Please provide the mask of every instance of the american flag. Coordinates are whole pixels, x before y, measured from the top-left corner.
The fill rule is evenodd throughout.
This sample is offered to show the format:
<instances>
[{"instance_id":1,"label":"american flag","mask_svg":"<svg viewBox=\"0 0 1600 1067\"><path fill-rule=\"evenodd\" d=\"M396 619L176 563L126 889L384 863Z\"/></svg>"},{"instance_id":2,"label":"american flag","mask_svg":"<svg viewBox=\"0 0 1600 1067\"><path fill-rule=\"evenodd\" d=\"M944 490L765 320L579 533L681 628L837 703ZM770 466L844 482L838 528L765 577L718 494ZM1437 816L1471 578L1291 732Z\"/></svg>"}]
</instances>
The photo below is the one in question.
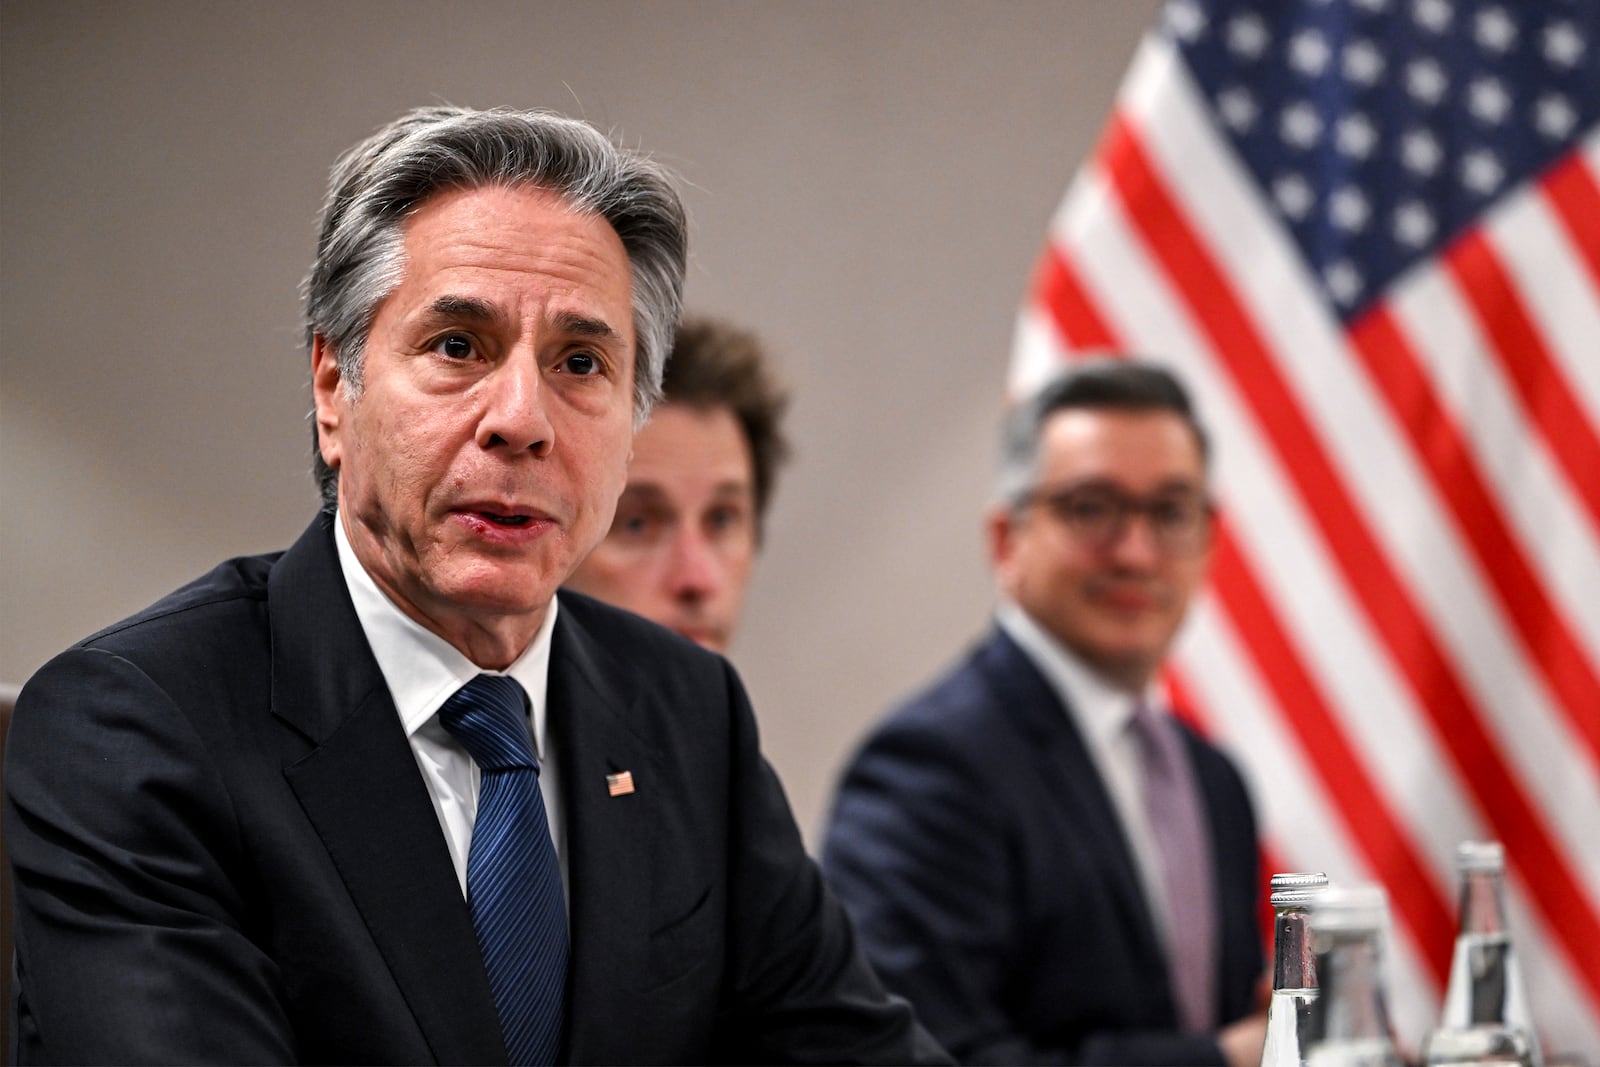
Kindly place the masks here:
<instances>
[{"instance_id":1,"label":"american flag","mask_svg":"<svg viewBox=\"0 0 1600 1067\"><path fill-rule=\"evenodd\" d=\"M1057 210L1017 330L1008 391L1020 396L1058 361L1107 347L1169 362L1190 384L1215 436L1219 521L1211 585L1196 604L1167 676L1177 705L1240 758L1262 812L1268 870L1325 870L1337 881L1379 881L1389 889L1392 921L1387 976L1398 1038L1413 1050L1437 1017L1456 927L1456 843L1497 838L1507 847L1510 919L1546 1052L1600 1050L1600 127L1600 4L1593 0L1237 0L1174 0L1138 50L1104 134Z\"/></svg>"}]
</instances>

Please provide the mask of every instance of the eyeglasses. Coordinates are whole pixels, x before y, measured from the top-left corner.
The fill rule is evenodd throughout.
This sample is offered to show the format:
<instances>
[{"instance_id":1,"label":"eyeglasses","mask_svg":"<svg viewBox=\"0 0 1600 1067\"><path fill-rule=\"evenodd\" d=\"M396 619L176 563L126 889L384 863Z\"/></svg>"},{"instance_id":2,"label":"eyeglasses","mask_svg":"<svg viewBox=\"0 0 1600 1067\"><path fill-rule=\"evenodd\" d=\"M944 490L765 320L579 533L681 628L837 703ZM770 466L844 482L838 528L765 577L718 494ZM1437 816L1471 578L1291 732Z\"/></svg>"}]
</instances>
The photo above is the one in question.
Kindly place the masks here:
<instances>
[{"instance_id":1,"label":"eyeglasses","mask_svg":"<svg viewBox=\"0 0 1600 1067\"><path fill-rule=\"evenodd\" d=\"M1186 490L1161 492L1147 497L1137 497L1105 484L1096 483L1055 490L1036 490L1019 497L1018 508L1033 504L1043 506L1085 544L1095 548L1105 548L1119 541L1126 534L1131 516L1138 514L1145 517L1157 545L1163 552L1173 555L1188 555L1200 550L1209 535L1212 506L1203 494Z\"/></svg>"}]
</instances>

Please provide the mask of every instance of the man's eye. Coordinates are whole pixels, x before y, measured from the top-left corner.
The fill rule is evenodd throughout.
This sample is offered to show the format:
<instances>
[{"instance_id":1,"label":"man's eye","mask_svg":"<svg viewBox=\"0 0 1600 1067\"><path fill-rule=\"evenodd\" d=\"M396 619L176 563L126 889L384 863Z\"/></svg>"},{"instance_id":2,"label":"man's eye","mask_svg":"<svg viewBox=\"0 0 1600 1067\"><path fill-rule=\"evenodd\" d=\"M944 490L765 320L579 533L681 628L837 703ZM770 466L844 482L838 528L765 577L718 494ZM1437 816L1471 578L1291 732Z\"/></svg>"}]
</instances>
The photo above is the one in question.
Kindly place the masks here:
<instances>
[{"instance_id":1,"label":"man's eye","mask_svg":"<svg viewBox=\"0 0 1600 1067\"><path fill-rule=\"evenodd\" d=\"M735 528L739 523L742 516L738 509L730 506L716 507L706 513L704 521L707 529L714 532L724 532Z\"/></svg>"},{"instance_id":2,"label":"man's eye","mask_svg":"<svg viewBox=\"0 0 1600 1067\"><path fill-rule=\"evenodd\" d=\"M598 357L591 352L582 351L572 353L565 358L561 366L564 371L575 376L591 376L599 373L602 365Z\"/></svg>"},{"instance_id":3,"label":"man's eye","mask_svg":"<svg viewBox=\"0 0 1600 1067\"><path fill-rule=\"evenodd\" d=\"M624 514L620 513L615 517L611 533L615 536L632 541L648 541L659 531L661 524L656 517L646 513Z\"/></svg>"},{"instance_id":4,"label":"man's eye","mask_svg":"<svg viewBox=\"0 0 1600 1067\"><path fill-rule=\"evenodd\" d=\"M471 358L473 354L473 345L470 339L464 335L450 334L439 339L434 346L434 350L452 360L465 360Z\"/></svg>"},{"instance_id":5,"label":"man's eye","mask_svg":"<svg viewBox=\"0 0 1600 1067\"><path fill-rule=\"evenodd\" d=\"M1188 517L1188 509L1182 504L1169 501L1155 503L1150 510L1151 517L1157 525L1165 527L1180 527L1186 524Z\"/></svg>"},{"instance_id":6,"label":"man's eye","mask_svg":"<svg viewBox=\"0 0 1600 1067\"><path fill-rule=\"evenodd\" d=\"M1151 509L1151 517L1158 525L1175 529L1182 529L1194 525L1199 521L1203 511L1202 503L1194 500L1180 498L1158 501Z\"/></svg>"},{"instance_id":7,"label":"man's eye","mask_svg":"<svg viewBox=\"0 0 1600 1067\"><path fill-rule=\"evenodd\" d=\"M1109 497L1079 497L1068 500L1065 511L1071 520L1084 523L1103 521L1117 510L1117 503Z\"/></svg>"}]
</instances>

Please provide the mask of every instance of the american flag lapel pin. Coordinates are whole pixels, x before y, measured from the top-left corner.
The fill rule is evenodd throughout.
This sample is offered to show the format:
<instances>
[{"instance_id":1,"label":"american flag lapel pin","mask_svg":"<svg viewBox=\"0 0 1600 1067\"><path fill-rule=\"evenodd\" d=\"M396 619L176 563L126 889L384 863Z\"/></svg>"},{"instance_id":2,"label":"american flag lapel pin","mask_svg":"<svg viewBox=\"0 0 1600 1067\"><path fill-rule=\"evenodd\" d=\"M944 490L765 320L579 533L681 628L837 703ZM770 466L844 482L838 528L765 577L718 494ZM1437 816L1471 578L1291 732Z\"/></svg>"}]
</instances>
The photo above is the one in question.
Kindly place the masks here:
<instances>
[{"instance_id":1,"label":"american flag lapel pin","mask_svg":"<svg viewBox=\"0 0 1600 1067\"><path fill-rule=\"evenodd\" d=\"M635 790L633 778L631 771L624 770L614 773L609 773L605 776L609 797L615 797L632 794Z\"/></svg>"}]
</instances>

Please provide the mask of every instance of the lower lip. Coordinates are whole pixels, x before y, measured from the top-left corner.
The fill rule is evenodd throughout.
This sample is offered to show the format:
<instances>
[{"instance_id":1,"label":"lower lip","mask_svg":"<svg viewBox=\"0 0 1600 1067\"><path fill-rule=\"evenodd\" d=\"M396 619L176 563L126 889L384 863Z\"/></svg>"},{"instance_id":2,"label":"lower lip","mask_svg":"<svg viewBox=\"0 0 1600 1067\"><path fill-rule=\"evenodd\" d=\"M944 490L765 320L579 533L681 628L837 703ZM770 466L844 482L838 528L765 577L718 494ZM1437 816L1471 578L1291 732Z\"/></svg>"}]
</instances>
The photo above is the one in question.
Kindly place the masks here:
<instances>
[{"instance_id":1,"label":"lower lip","mask_svg":"<svg viewBox=\"0 0 1600 1067\"><path fill-rule=\"evenodd\" d=\"M472 534L475 540L492 545L513 548L528 545L542 538L555 526L549 519L531 518L519 525L505 525L494 522L477 512L455 512L452 517Z\"/></svg>"}]
</instances>

